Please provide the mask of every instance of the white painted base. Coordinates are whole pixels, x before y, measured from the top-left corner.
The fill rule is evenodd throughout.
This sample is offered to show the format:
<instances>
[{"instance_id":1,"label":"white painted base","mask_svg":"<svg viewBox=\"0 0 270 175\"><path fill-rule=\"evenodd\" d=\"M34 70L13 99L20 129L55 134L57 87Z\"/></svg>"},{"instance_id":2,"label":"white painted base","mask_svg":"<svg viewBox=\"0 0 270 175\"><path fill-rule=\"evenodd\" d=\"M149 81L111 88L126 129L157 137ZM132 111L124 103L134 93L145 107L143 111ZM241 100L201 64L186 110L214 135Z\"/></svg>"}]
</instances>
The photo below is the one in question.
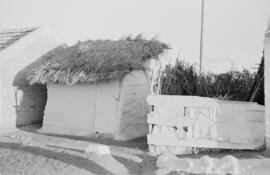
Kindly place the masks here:
<instances>
[{"instance_id":1,"label":"white painted base","mask_svg":"<svg viewBox=\"0 0 270 175\"><path fill-rule=\"evenodd\" d=\"M264 146L260 143L256 143L246 144L236 143L226 142L216 141L205 139L189 139L181 140L173 138L160 137L156 137L149 135L147 136L148 144L159 145L161 145L185 147L195 147L208 148L227 149L244 149L257 150L263 147Z\"/></svg>"}]
</instances>

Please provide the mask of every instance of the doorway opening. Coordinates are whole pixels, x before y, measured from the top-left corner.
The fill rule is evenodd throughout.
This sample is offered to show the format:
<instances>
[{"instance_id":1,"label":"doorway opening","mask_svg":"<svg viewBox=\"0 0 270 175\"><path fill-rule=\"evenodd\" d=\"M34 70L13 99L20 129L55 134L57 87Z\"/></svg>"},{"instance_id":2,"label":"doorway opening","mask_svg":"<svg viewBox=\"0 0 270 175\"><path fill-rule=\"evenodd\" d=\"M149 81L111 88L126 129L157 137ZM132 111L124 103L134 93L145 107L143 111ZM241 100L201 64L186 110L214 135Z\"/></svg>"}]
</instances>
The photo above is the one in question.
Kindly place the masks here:
<instances>
[{"instance_id":1,"label":"doorway opening","mask_svg":"<svg viewBox=\"0 0 270 175\"><path fill-rule=\"evenodd\" d=\"M47 101L47 89L46 85L40 84L38 84L30 85L28 80L26 78L27 73L27 69L26 68L21 71L17 73L15 77L13 82L13 86L15 87L14 93L15 103L14 108L15 106L16 118L16 127L19 128L23 127L32 126L34 125L38 127L42 127L43 121L44 112Z\"/></svg>"}]
</instances>

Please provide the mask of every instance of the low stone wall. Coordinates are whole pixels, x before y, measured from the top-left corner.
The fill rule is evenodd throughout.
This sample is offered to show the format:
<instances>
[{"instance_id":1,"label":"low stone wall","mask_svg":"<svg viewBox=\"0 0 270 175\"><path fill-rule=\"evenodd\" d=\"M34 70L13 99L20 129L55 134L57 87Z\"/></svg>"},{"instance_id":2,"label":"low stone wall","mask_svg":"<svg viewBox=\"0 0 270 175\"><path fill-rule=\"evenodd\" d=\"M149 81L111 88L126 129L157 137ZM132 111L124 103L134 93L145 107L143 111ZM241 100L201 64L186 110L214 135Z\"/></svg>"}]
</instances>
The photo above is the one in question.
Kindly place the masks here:
<instances>
[{"instance_id":1,"label":"low stone wall","mask_svg":"<svg viewBox=\"0 0 270 175\"><path fill-rule=\"evenodd\" d=\"M172 152L176 154L187 154L192 153L192 148L206 148L229 149L248 149L255 150L264 146L264 128L265 124L264 115L264 106L255 103L239 102L226 101L203 97L187 96L178 96L152 95L147 98L151 111L148 115L149 133L148 137L149 151L158 154L165 152Z\"/></svg>"}]
</instances>

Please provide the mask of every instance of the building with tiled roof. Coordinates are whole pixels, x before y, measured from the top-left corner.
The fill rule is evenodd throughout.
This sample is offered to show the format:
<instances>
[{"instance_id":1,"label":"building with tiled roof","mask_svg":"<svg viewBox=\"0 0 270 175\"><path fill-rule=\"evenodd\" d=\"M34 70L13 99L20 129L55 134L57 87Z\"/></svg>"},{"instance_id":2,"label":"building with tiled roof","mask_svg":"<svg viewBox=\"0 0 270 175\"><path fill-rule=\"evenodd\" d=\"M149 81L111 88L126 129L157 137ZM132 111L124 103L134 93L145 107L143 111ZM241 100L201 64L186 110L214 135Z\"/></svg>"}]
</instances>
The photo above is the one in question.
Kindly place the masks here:
<instances>
[{"instance_id":1,"label":"building with tiled roof","mask_svg":"<svg viewBox=\"0 0 270 175\"><path fill-rule=\"evenodd\" d=\"M36 60L59 45L60 43L50 28L42 27L31 27L33 28L10 29L0 30L0 103L0 135L7 132L16 130L16 125L19 126L26 125L32 123L38 123L42 120L44 109L44 104L46 101L46 95L47 91L46 87L36 85L30 86L26 79L26 70L28 65Z\"/></svg>"},{"instance_id":2,"label":"building with tiled roof","mask_svg":"<svg viewBox=\"0 0 270 175\"><path fill-rule=\"evenodd\" d=\"M18 40L30 33L37 29L37 27L32 27L34 28L28 28L16 29L4 30L0 30L0 51L10 46Z\"/></svg>"}]
</instances>

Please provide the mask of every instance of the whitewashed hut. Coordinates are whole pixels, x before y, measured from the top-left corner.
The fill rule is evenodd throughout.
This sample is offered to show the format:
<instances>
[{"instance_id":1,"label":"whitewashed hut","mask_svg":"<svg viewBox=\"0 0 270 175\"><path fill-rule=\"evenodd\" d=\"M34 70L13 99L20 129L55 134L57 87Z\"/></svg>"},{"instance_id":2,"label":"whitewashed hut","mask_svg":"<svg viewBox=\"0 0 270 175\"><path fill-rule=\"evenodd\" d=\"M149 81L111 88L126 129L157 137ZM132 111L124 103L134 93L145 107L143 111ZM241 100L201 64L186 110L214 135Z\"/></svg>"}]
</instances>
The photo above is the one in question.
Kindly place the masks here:
<instances>
[{"instance_id":1,"label":"whitewashed hut","mask_svg":"<svg viewBox=\"0 0 270 175\"><path fill-rule=\"evenodd\" d=\"M58 134L86 136L96 134L110 136L117 140L127 140L146 135L148 130L147 123L147 116L148 106L145 98L150 94L150 81L147 72L149 69L149 63L151 59L157 59L168 46L158 41L137 38L133 40L128 39L116 41L104 40L80 42L71 47L59 47L43 57L38 61L37 66L28 73L28 80L33 84L47 84L48 92L48 98L44 116L42 132Z\"/></svg>"}]
</instances>

